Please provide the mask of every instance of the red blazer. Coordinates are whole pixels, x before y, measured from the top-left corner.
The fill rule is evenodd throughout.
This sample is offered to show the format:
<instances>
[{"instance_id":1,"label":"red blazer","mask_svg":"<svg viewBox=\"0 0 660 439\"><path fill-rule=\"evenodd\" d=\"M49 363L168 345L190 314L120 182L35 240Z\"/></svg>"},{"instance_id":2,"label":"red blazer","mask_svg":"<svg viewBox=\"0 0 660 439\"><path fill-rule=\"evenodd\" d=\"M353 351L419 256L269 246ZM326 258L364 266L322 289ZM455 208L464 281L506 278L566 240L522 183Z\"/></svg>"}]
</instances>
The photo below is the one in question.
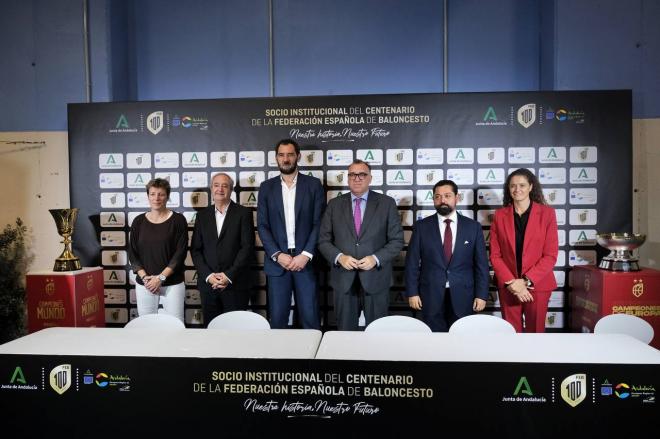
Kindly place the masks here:
<instances>
[{"instance_id":1,"label":"red blazer","mask_svg":"<svg viewBox=\"0 0 660 439\"><path fill-rule=\"evenodd\" d=\"M558 237L555 211L551 207L532 202L532 207L525 232L523 251L522 274L527 276L534 284L534 288L539 291L553 291L557 286L553 271L558 256ZM490 260L494 270L498 289L503 291L505 282L518 277L516 273L515 236L514 214L513 205L496 210L491 226L490 243Z\"/></svg>"}]
</instances>

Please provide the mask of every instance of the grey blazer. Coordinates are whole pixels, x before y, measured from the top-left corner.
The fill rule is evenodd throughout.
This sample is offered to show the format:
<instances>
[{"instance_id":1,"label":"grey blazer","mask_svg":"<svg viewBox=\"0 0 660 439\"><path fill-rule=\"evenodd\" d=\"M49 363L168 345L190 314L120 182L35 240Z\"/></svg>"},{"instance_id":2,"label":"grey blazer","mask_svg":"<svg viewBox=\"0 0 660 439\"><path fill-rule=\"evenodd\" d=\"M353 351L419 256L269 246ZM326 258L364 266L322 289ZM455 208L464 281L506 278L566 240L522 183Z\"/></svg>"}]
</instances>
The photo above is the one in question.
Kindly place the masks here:
<instances>
[{"instance_id":1,"label":"grey blazer","mask_svg":"<svg viewBox=\"0 0 660 439\"><path fill-rule=\"evenodd\" d=\"M403 230L394 198L370 190L363 219L360 236L356 235L353 218L350 192L331 200L322 218L319 236L319 250L331 265L330 284L337 294L344 293L350 289L357 274L365 291L371 294L388 293L391 285L392 261L400 252L403 247ZM375 255L381 264L370 271L346 270L334 261L340 253L359 259L369 255Z\"/></svg>"}]
</instances>

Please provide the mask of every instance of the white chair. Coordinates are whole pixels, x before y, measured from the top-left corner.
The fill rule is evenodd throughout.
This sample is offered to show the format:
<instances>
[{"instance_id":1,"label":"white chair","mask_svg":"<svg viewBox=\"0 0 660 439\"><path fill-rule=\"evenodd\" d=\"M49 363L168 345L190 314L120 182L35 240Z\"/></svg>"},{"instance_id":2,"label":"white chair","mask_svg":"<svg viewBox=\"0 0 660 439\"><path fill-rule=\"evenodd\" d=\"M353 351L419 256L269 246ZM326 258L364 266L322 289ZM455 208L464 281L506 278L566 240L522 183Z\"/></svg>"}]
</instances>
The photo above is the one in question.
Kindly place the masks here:
<instances>
[{"instance_id":1,"label":"white chair","mask_svg":"<svg viewBox=\"0 0 660 439\"><path fill-rule=\"evenodd\" d=\"M208 329L230 329L253 330L265 330L270 329L270 324L264 317L257 313L250 311L231 311L219 315L209 322Z\"/></svg>"},{"instance_id":2,"label":"white chair","mask_svg":"<svg viewBox=\"0 0 660 439\"><path fill-rule=\"evenodd\" d=\"M449 329L449 334L467 335L471 334L478 335L498 333L503 334L509 333L514 334L516 329L508 322L501 318L486 314L474 314L463 317L454 322Z\"/></svg>"},{"instance_id":3,"label":"white chair","mask_svg":"<svg viewBox=\"0 0 660 439\"><path fill-rule=\"evenodd\" d=\"M397 315L392 315L376 319L365 327L365 332L419 332L432 333L431 329L422 321L412 317Z\"/></svg>"},{"instance_id":4,"label":"white chair","mask_svg":"<svg viewBox=\"0 0 660 439\"><path fill-rule=\"evenodd\" d=\"M605 316L599 319L594 328L594 334L622 334L629 335L647 344L650 343L654 336L654 329L648 322L641 318L631 315L618 313Z\"/></svg>"},{"instance_id":5,"label":"white chair","mask_svg":"<svg viewBox=\"0 0 660 439\"><path fill-rule=\"evenodd\" d=\"M185 324L179 319L168 314L148 314L140 316L128 322L125 326L125 328L147 328L170 329L181 329L185 328Z\"/></svg>"}]
</instances>

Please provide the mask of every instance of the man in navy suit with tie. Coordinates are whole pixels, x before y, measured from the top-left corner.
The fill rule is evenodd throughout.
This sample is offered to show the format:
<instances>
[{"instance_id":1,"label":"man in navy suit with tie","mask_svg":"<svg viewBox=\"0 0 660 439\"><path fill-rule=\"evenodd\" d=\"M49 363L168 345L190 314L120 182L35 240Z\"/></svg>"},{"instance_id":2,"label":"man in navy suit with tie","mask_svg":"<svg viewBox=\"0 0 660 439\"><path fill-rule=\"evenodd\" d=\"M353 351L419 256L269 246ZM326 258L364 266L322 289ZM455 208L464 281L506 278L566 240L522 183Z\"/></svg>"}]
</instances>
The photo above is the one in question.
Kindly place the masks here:
<instances>
[{"instance_id":1,"label":"man in navy suit with tie","mask_svg":"<svg viewBox=\"0 0 660 439\"><path fill-rule=\"evenodd\" d=\"M306 329L320 329L316 274L311 261L314 256L318 239L321 216L325 206L325 196L320 179L298 172L297 163L300 159L300 147L294 140L285 139L278 142L275 148L275 153L280 175L265 181L261 184L258 197L257 220L258 232L265 251L264 269L268 282L268 306L272 329L279 329L288 327L292 290L295 295L295 302L301 326Z\"/></svg>"},{"instance_id":2,"label":"man in navy suit with tie","mask_svg":"<svg viewBox=\"0 0 660 439\"><path fill-rule=\"evenodd\" d=\"M481 311L485 308L489 282L489 273L485 243L481 226L477 221L458 214L455 209L458 199L458 187L452 180L442 180L434 185L434 203L437 213L417 222L408 247L405 272L406 292L410 307L416 310L421 310L423 319L434 332L446 332L456 319Z\"/></svg>"}]
</instances>

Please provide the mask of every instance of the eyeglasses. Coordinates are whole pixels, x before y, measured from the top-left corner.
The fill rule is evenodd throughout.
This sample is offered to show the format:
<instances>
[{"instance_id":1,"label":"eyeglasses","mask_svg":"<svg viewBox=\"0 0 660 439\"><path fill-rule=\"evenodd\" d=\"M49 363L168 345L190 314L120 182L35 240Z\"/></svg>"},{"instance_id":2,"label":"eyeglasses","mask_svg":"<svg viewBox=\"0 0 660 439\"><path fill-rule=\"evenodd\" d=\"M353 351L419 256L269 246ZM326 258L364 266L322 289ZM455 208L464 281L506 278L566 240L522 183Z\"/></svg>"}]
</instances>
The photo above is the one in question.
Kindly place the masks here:
<instances>
[{"instance_id":1,"label":"eyeglasses","mask_svg":"<svg viewBox=\"0 0 660 439\"><path fill-rule=\"evenodd\" d=\"M361 172L363 173L348 173L348 177L349 179L358 180L362 180L366 178L369 174L367 173Z\"/></svg>"}]
</instances>

